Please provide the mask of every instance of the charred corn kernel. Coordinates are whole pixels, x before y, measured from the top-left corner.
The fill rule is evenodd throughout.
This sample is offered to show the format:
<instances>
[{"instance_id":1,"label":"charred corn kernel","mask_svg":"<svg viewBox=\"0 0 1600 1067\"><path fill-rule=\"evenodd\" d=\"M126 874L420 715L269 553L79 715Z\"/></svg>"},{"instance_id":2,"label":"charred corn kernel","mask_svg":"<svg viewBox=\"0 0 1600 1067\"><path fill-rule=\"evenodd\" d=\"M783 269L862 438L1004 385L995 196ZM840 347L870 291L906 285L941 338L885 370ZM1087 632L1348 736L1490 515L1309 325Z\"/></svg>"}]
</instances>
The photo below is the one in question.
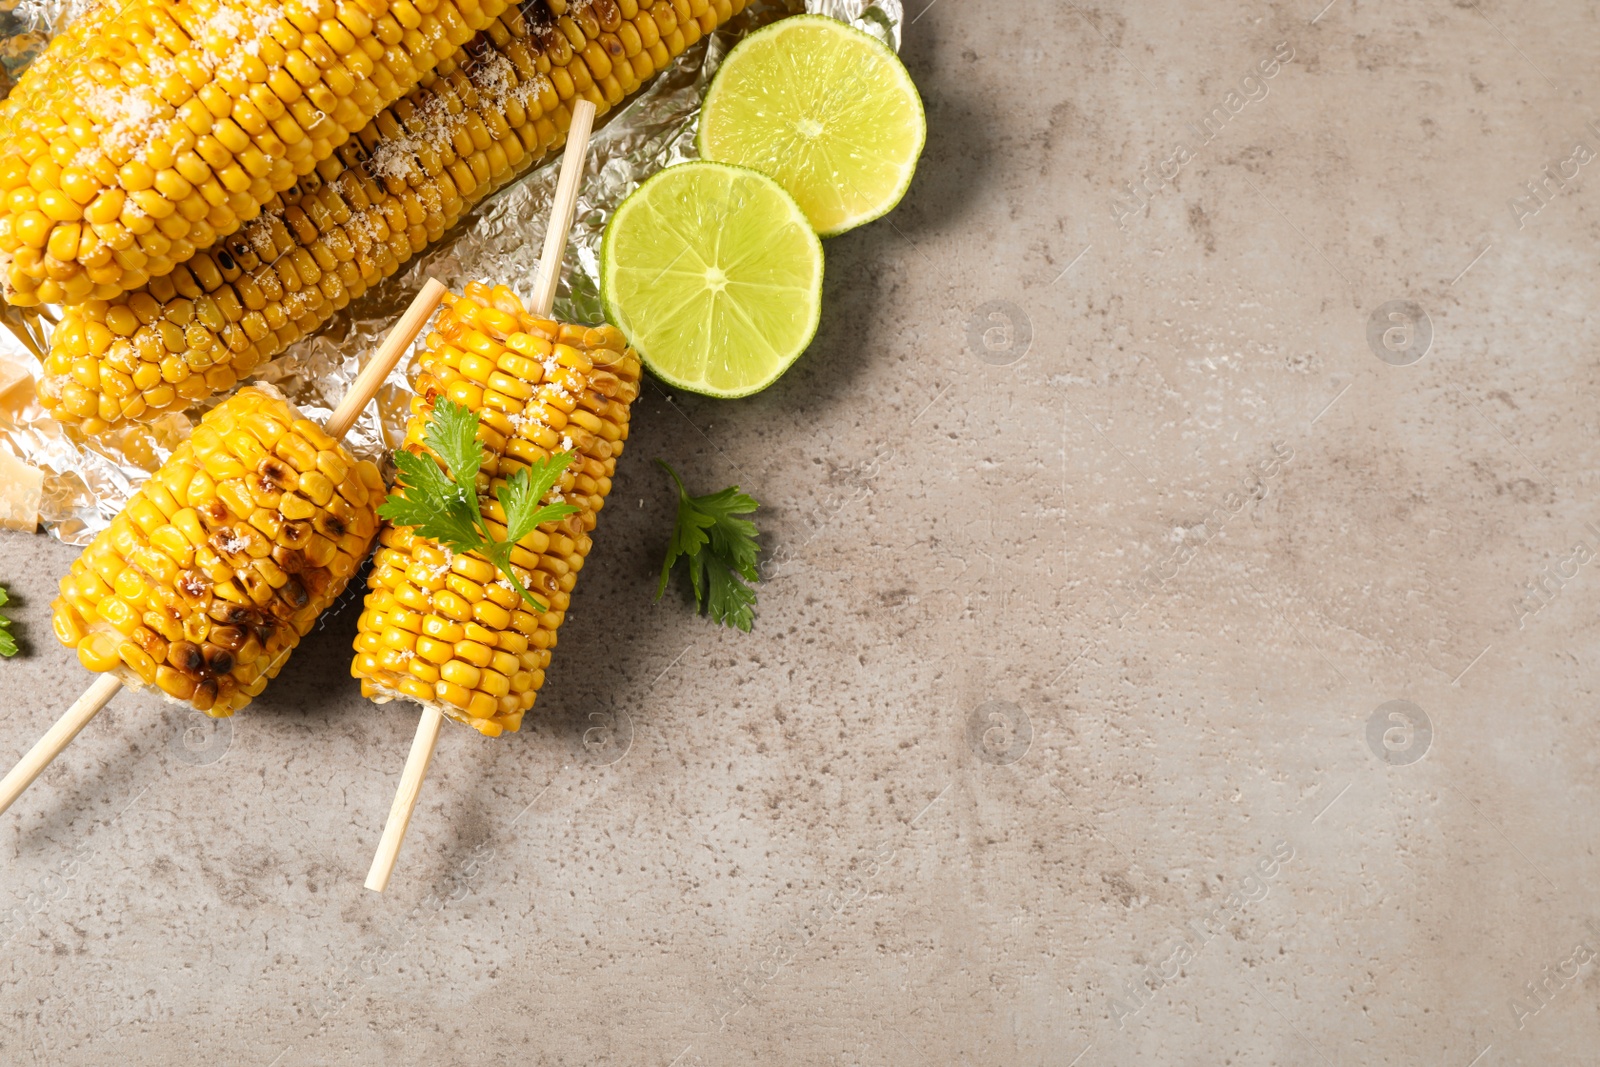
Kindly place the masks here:
<instances>
[{"instance_id":1,"label":"charred corn kernel","mask_svg":"<svg viewBox=\"0 0 1600 1067\"><path fill-rule=\"evenodd\" d=\"M429 4L428 26L453 27L449 33L409 34L389 11L403 0L367 0L370 11L355 3L291 5L288 18L275 18L243 0L131 0L112 5L93 20L75 19L24 73L0 109L0 171L17 180L0 203L0 218L27 247L44 248L40 221L75 222L81 214L98 227L119 219L133 233L149 233L154 221L176 220L162 231L176 245L154 256L149 268L116 262L94 265L84 253L31 258L0 250L0 287L11 304L34 304L72 292L133 289L170 271L220 232L229 233L360 130L505 9L508 0L439 0ZM198 186L209 180L206 166L214 167L222 185L243 198L207 229L197 224L212 212ZM132 194L135 210L99 201L111 192ZM338 56L364 56L352 71Z\"/></svg>"},{"instance_id":2,"label":"charred corn kernel","mask_svg":"<svg viewBox=\"0 0 1600 1067\"><path fill-rule=\"evenodd\" d=\"M534 612L492 563L476 555L451 553L409 529L383 525L358 633L352 671L373 699L413 698L493 736L517 728L534 702L576 574L592 544L589 537L626 438L629 407L640 387L640 362L613 327L573 327L528 314L510 290L473 283L463 296L447 296L425 344L403 447L427 455L423 440L431 400L464 375L464 365L510 376L527 391L497 390L509 406L502 410L483 398L476 409L487 448L479 504L487 526L503 537L505 516L492 491L529 462L562 450L575 453L552 496L572 501L580 511L529 533L511 553L517 577L548 611ZM565 390L584 411L593 413L603 434L579 428L557 431L533 386L559 374ZM387 664L373 649L415 649L403 666ZM396 604L421 615L418 631L396 625ZM513 375L506 357L529 363L528 376ZM540 360L511 351L513 342Z\"/></svg>"},{"instance_id":3,"label":"charred corn kernel","mask_svg":"<svg viewBox=\"0 0 1600 1067\"><path fill-rule=\"evenodd\" d=\"M235 322L237 343L197 334L178 355L173 368L225 367L242 381L301 337L314 333L336 312L438 239L492 189L502 186L562 145L577 91L567 68L585 66L583 50L595 42L574 22L585 42L578 50L544 10L545 0L533 0L526 17L513 8L491 21L470 47L471 64L445 59L414 89L311 169L271 197L252 221L214 227L224 237L171 271L167 303L193 301L195 319L214 335ZM130 396L110 397L99 384L69 389L75 360L104 365L109 355L85 345L89 326L108 328L130 297L126 294L70 308L52 338L39 397L59 421L81 427L153 420L210 392L209 379L164 377L160 384L136 384ZM478 361L456 375L458 399L510 413L535 394L546 377L542 365L558 338L540 337L518 329L487 372ZM231 167L241 189L249 188L249 175L238 163L257 142L225 118L192 149L225 185ZM631 17L618 5L619 27L632 27L642 40L657 41L656 18L647 5L634 4ZM84 209L87 222L119 218L122 190L118 186L115 204ZM639 52L647 78L677 54L662 47L659 61ZM318 35L338 55L344 38L324 22ZM557 434L538 445L553 449L566 423L548 419ZM746 5L740 0L726 6L730 18ZM113 417L100 415L102 397Z\"/></svg>"},{"instance_id":4,"label":"charred corn kernel","mask_svg":"<svg viewBox=\"0 0 1600 1067\"><path fill-rule=\"evenodd\" d=\"M282 441L299 414L275 392L248 387L214 408L73 564L52 606L55 632L91 671L114 671L128 684L150 685L215 716L228 715L245 704L279 668L321 611L339 595L356 563L343 545L363 555L376 525L374 485L382 485L375 466L354 458L319 432L313 473L343 471L335 500L342 517L277 487L294 474L285 461L267 452L259 438ZM326 551L313 550L311 529L316 521L339 526L340 546L322 539ZM260 501L276 493L279 502L301 500L309 510L308 522ZM368 505L349 505L348 496L366 494ZM141 304L127 309L131 316L150 309Z\"/></svg>"}]
</instances>

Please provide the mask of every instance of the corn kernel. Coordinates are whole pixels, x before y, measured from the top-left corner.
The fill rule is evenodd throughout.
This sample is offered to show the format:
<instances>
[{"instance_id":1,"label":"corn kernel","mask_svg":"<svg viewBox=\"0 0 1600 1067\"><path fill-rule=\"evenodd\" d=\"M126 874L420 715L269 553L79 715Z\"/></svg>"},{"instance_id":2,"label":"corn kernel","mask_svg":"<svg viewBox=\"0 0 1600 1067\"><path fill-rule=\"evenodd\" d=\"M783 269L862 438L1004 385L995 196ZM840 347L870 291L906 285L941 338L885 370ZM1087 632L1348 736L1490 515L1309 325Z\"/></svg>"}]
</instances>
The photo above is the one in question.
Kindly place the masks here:
<instances>
[{"instance_id":1,"label":"corn kernel","mask_svg":"<svg viewBox=\"0 0 1600 1067\"><path fill-rule=\"evenodd\" d=\"M77 652L81 663L90 671L99 672L109 671L119 662L118 649L120 642L114 635L104 632L98 632L80 641L77 646Z\"/></svg>"},{"instance_id":2,"label":"corn kernel","mask_svg":"<svg viewBox=\"0 0 1600 1067\"><path fill-rule=\"evenodd\" d=\"M465 640L457 643L454 647L455 656L461 660L481 668L487 667L492 659L493 651L491 647L474 640Z\"/></svg>"},{"instance_id":3,"label":"corn kernel","mask_svg":"<svg viewBox=\"0 0 1600 1067\"><path fill-rule=\"evenodd\" d=\"M416 641L416 654L428 662L441 666L451 660L454 654L453 645L425 636L417 636Z\"/></svg>"},{"instance_id":4,"label":"corn kernel","mask_svg":"<svg viewBox=\"0 0 1600 1067\"><path fill-rule=\"evenodd\" d=\"M472 696L471 691L458 684L443 679L435 683L434 692L436 698L462 710L466 710L470 703Z\"/></svg>"},{"instance_id":5,"label":"corn kernel","mask_svg":"<svg viewBox=\"0 0 1600 1067\"><path fill-rule=\"evenodd\" d=\"M497 712L497 703L494 697L487 693L480 691L472 693L466 710L471 717L475 719L487 720ZM479 729L491 736L496 736L500 731L501 727L493 723L487 723Z\"/></svg>"},{"instance_id":6,"label":"corn kernel","mask_svg":"<svg viewBox=\"0 0 1600 1067\"><path fill-rule=\"evenodd\" d=\"M174 74L156 84L177 117L169 134L116 156L106 169L57 161L42 192L18 188L11 237L19 243L10 274L23 281L10 302L26 304L92 290L107 303L70 307L51 347L64 346L74 323L104 328L121 315L131 292L159 292L153 278L172 272L162 302L191 301L184 356L156 371L119 368L132 382L105 378L128 393L101 404L100 365L94 386L45 388L40 395L58 419L95 433L133 419L147 419L234 385L397 268L452 225L487 193L533 165L561 140L578 93L609 109L706 30L744 9L744 0L699 3L701 15L681 17L668 5L642 11L634 0L601 8L616 26L576 48L565 32L533 28L500 0L466 3L441 0L392 46L372 35L408 26L408 3L377 19L355 9L307 27L296 48L269 36L258 55L235 46L214 74L181 50L173 62L191 62L200 87ZM608 369L628 362L620 334L535 320L484 289L482 310L456 348L463 357L438 391L514 418L545 378L541 363L557 342ZM471 47L474 58L400 104L388 105L475 27L485 30ZM418 135L405 118L442 104L458 128L439 145L410 149ZM276 246L235 258L224 238L257 213ZM406 178L375 183L352 168L374 155L405 170ZM564 424L554 413L534 436L541 448L554 449ZM312 175L324 185L267 204L298 175ZM44 275L79 234L61 284ZM566 417L558 396L539 406ZM95 364L107 364L106 349L90 347ZM604 417L600 435L622 440ZM656 10L672 11L667 33Z\"/></svg>"}]
</instances>

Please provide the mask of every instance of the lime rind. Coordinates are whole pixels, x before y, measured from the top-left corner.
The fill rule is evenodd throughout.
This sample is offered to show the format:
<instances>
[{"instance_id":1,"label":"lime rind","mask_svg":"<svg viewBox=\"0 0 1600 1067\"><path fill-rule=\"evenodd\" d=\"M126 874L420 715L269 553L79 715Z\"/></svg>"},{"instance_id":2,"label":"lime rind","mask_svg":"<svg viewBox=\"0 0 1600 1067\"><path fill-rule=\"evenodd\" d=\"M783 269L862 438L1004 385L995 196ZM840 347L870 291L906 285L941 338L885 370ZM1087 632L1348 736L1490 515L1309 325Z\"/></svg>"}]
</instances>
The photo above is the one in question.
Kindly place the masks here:
<instances>
[{"instance_id":1,"label":"lime rind","mask_svg":"<svg viewBox=\"0 0 1600 1067\"><path fill-rule=\"evenodd\" d=\"M910 72L890 48L872 35L824 15L795 15L752 33L730 52L714 80L701 111L696 149L704 159L752 167L775 178L799 201L821 237L832 237L873 221L897 206L908 190L926 142L926 114ZM809 135L802 126L813 119L796 109L825 113L832 120Z\"/></svg>"},{"instance_id":2,"label":"lime rind","mask_svg":"<svg viewBox=\"0 0 1600 1067\"><path fill-rule=\"evenodd\" d=\"M782 375L807 348L820 322L823 255L821 243L798 203L776 182L754 169L699 160L666 168L640 185L616 210L601 241L600 291L608 319L623 330L651 373L675 388L721 398L739 398L762 390Z\"/></svg>"}]
</instances>

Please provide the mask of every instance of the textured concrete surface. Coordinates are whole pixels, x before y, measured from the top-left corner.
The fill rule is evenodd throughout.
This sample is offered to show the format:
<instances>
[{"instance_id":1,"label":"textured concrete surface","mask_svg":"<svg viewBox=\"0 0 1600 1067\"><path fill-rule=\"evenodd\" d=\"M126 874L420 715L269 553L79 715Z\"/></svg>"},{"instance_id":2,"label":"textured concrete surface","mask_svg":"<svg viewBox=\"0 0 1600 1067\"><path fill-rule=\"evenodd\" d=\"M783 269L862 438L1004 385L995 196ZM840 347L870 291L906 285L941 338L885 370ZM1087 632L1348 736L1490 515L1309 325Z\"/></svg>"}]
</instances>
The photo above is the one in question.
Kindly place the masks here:
<instances>
[{"instance_id":1,"label":"textured concrete surface","mask_svg":"<svg viewBox=\"0 0 1600 1067\"><path fill-rule=\"evenodd\" d=\"M649 391L533 728L496 742L447 728L393 887L381 898L360 886L410 738L412 712L363 704L346 672L355 613L347 603L258 704L215 731L150 699L124 693L0 823L0 1059L9 1064L1043 1064L1594 1064L1597 1055L1596 608L1600 605L1595 276L1600 103L1591 90L1600 31L1593 5L1541 2L1073 4L914 0L905 56L928 100L930 148L910 197L891 218L829 244L828 307L814 350L766 395L725 404ZM652 590L672 498L651 457L667 457L702 491L736 481L761 498L770 562L754 634L722 632ZM85 683L48 634L47 601L72 552L42 537L4 536L0 554L30 655L2 664L5 752L20 753Z\"/></svg>"}]
</instances>

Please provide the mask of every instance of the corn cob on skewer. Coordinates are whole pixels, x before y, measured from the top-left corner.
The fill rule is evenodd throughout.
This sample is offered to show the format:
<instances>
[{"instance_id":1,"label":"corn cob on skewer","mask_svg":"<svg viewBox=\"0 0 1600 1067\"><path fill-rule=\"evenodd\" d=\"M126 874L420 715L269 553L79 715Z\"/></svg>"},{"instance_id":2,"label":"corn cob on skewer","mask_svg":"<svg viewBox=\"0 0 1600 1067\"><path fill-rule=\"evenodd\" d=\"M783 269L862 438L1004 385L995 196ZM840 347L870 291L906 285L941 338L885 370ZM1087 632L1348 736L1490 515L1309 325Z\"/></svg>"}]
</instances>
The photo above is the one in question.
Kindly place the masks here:
<instances>
[{"instance_id":1,"label":"corn cob on skewer","mask_svg":"<svg viewBox=\"0 0 1600 1067\"><path fill-rule=\"evenodd\" d=\"M438 237L489 191L510 180L563 142L575 99L588 98L603 112L706 33L744 8L745 0L659 0L646 7L633 0L595 0L575 15L536 20L509 11L467 49L460 65L448 60L428 84L388 110L238 235L139 292L70 309L53 337L40 397L58 419L93 435L121 422L155 417L230 386L328 318Z\"/></svg>"},{"instance_id":2,"label":"corn cob on skewer","mask_svg":"<svg viewBox=\"0 0 1600 1067\"><path fill-rule=\"evenodd\" d=\"M381 700L408 697L493 736L518 729L542 684L552 649L627 435L629 406L639 391L640 364L615 328L562 324L526 313L510 289L473 283L459 299L446 298L434 332L428 336L404 447L422 453L426 418L436 397L447 397L477 412L488 456L478 484L482 513L495 537L505 537L504 514L493 490L523 466L562 450L575 453L556 490L581 511L533 531L511 556L519 579L548 610L532 611L494 566L477 554L457 555L408 529L383 524L358 631L351 674L361 680L363 694Z\"/></svg>"},{"instance_id":3,"label":"corn cob on skewer","mask_svg":"<svg viewBox=\"0 0 1600 1067\"><path fill-rule=\"evenodd\" d=\"M21 305L108 297L162 275L254 216L274 194L289 187L503 10L507 0L202 0L125 0L109 16L77 20L53 40L39 69L27 71L0 111L0 261L8 302Z\"/></svg>"},{"instance_id":4,"label":"corn cob on skewer","mask_svg":"<svg viewBox=\"0 0 1600 1067\"><path fill-rule=\"evenodd\" d=\"M151 685L216 717L231 715L261 691L328 605L339 595L364 558L377 528L376 508L386 492L375 465L355 458L274 392L257 387L242 390L209 412L192 434L72 565L52 606L54 631L90 671L113 673L128 684Z\"/></svg>"}]
</instances>

